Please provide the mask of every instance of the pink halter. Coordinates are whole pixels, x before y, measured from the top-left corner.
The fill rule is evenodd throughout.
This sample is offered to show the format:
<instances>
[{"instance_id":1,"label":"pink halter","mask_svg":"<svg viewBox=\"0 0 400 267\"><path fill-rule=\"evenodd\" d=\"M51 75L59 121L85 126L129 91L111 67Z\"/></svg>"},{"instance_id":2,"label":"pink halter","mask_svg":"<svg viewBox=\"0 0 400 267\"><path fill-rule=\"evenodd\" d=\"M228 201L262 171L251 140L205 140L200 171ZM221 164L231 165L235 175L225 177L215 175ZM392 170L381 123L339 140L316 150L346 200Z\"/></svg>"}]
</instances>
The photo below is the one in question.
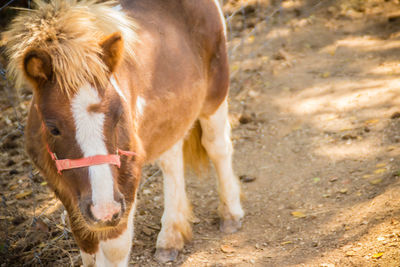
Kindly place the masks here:
<instances>
[{"instance_id":1,"label":"pink halter","mask_svg":"<svg viewBox=\"0 0 400 267\"><path fill-rule=\"evenodd\" d=\"M46 143L47 150L51 157L55 162L58 173L61 174L61 171L71 169L91 166L105 164L111 164L120 167L120 155L129 156L135 156L138 155L134 152L121 150L122 149L117 149L117 154L99 155L91 156L83 158L77 159L65 159L59 160L56 156L51 150L48 144Z\"/></svg>"}]
</instances>

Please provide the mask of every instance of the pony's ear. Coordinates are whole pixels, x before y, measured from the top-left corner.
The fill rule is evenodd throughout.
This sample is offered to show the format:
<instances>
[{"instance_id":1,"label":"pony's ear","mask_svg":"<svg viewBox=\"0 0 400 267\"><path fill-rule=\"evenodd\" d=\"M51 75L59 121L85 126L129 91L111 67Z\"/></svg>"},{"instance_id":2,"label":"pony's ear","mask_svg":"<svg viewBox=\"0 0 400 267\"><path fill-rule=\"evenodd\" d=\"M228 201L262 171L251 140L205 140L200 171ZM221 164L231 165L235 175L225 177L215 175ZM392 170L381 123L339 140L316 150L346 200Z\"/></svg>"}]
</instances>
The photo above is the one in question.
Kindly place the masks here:
<instances>
[{"instance_id":1,"label":"pony's ear","mask_svg":"<svg viewBox=\"0 0 400 267\"><path fill-rule=\"evenodd\" d=\"M50 79L52 74L52 66L51 59L50 55L46 52L40 49L32 49L25 54L23 62L23 68L26 76L32 81L39 83Z\"/></svg>"},{"instance_id":2,"label":"pony's ear","mask_svg":"<svg viewBox=\"0 0 400 267\"><path fill-rule=\"evenodd\" d=\"M107 66L110 72L114 72L120 62L122 58L123 50L123 40L121 35L118 31L104 38L100 44L101 48L102 48L103 52L102 58L105 63Z\"/></svg>"}]
</instances>

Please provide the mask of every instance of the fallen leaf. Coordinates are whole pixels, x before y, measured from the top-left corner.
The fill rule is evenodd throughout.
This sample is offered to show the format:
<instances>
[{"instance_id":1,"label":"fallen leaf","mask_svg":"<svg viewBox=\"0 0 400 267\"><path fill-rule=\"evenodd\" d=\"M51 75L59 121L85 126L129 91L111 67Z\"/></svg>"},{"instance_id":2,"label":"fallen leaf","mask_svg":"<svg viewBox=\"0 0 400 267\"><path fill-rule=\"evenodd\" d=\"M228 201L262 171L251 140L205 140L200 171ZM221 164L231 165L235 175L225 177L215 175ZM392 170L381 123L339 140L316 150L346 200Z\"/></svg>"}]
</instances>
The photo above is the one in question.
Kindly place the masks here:
<instances>
[{"instance_id":1,"label":"fallen leaf","mask_svg":"<svg viewBox=\"0 0 400 267\"><path fill-rule=\"evenodd\" d=\"M354 256L357 254L353 251L348 251L344 254L346 254L346 256Z\"/></svg>"},{"instance_id":2,"label":"fallen leaf","mask_svg":"<svg viewBox=\"0 0 400 267\"><path fill-rule=\"evenodd\" d=\"M249 43L253 43L255 39L255 37L256 36L252 35L248 37L248 41Z\"/></svg>"},{"instance_id":3,"label":"fallen leaf","mask_svg":"<svg viewBox=\"0 0 400 267\"><path fill-rule=\"evenodd\" d=\"M377 166L375 167L379 168L382 168L387 166L387 163L379 163L375 165Z\"/></svg>"},{"instance_id":4,"label":"fallen leaf","mask_svg":"<svg viewBox=\"0 0 400 267\"><path fill-rule=\"evenodd\" d=\"M371 183L369 184L376 185L382 182L382 179L381 178L377 178L379 179L376 179L369 181Z\"/></svg>"},{"instance_id":5,"label":"fallen leaf","mask_svg":"<svg viewBox=\"0 0 400 267\"><path fill-rule=\"evenodd\" d=\"M231 253L235 252L235 249L232 247L228 245L221 245L220 249L221 249L222 252L227 253Z\"/></svg>"},{"instance_id":6,"label":"fallen leaf","mask_svg":"<svg viewBox=\"0 0 400 267\"><path fill-rule=\"evenodd\" d=\"M294 211L290 213L292 214L291 215L297 218L305 218L306 216L307 215L300 211Z\"/></svg>"},{"instance_id":7,"label":"fallen leaf","mask_svg":"<svg viewBox=\"0 0 400 267\"><path fill-rule=\"evenodd\" d=\"M351 128L343 128L338 131L342 132L354 130Z\"/></svg>"},{"instance_id":8,"label":"fallen leaf","mask_svg":"<svg viewBox=\"0 0 400 267\"><path fill-rule=\"evenodd\" d=\"M18 188L18 184L13 184L15 185L11 185L9 188L10 190L14 190Z\"/></svg>"},{"instance_id":9,"label":"fallen leaf","mask_svg":"<svg viewBox=\"0 0 400 267\"><path fill-rule=\"evenodd\" d=\"M366 120L365 123L369 125L375 124L379 122L379 119L369 119L371 120Z\"/></svg>"},{"instance_id":10,"label":"fallen leaf","mask_svg":"<svg viewBox=\"0 0 400 267\"><path fill-rule=\"evenodd\" d=\"M294 242L290 241L284 241L286 242L282 242L281 245L284 245L291 244Z\"/></svg>"},{"instance_id":11,"label":"fallen leaf","mask_svg":"<svg viewBox=\"0 0 400 267\"><path fill-rule=\"evenodd\" d=\"M347 194L348 190L347 188L344 188L338 191L342 194Z\"/></svg>"},{"instance_id":12,"label":"fallen leaf","mask_svg":"<svg viewBox=\"0 0 400 267\"><path fill-rule=\"evenodd\" d=\"M372 256L373 259L378 259L382 257L384 253L382 252L374 254Z\"/></svg>"},{"instance_id":13,"label":"fallen leaf","mask_svg":"<svg viewBox=\"0 0 400 267\"><path fill-rule=\"evenodd\" d=\"M379 168L381 169L377 169L373 172L376 174L381 174L387 171L386 170L385 168Z\"/></svg>"},{"instance_id":14,"label":"fallen leaf","mask_svg":"<svg viewBox=\"0 0 400 267\"><path fill-rule=\"evenodd\" d=\"M329 72L325 72L321 74L322 79L323 78L327 78L330 77L331 73Z\"/></svg>"},{"instance_id":15,"label":"fallen leaf","mask_svg":"<svg viewBox=\"0 0 400 267\"><path fill-rule=\"evenodd\" d=\"M16 197L16 199L20 199L30 195L32 194L32 190L27 190L23 192L18 194L14 197Z\"/></svg>"},{"instance_id":16,"label":"fallen leaf","mask_svg":"<svg viewBox=\"0 0 400 267\"><path fill-rule=\"evenodd\" d=\"M47 182L45 181L40 184L42 186L46 186L47 184Z\"/></svg>"},{"instance_id":17,"label":"fallen leaf","mask_svg":"<svg viewBox=\"0 0 400 267\"><path fill-rule=\"evenodd\" d=\"M232 64L231 71L233 72L238 70L239 69L239 65L238 64L234 64L233 66Z\"/></svg>"},{"instance_id":18,"label":"fallen leaf","mask_svg":"<svg viewBox=\"0 0 400 267\"><path fill-rule=\"evenodd\" d=\"M314 177L313 179L314 183L318 183L320 180L320 178L318 177Z\"/></svg>"},{"instance_id":19,"label":"fallen leaf","mask_svg":"<svg viewBox=\"0 0 400 267\"><path fill-rule=\"evenodd\" d=\"M368 174L364 175L363 174L362 178L367 179L372 177L372 175Z\"/></svg>"}]
</instances>

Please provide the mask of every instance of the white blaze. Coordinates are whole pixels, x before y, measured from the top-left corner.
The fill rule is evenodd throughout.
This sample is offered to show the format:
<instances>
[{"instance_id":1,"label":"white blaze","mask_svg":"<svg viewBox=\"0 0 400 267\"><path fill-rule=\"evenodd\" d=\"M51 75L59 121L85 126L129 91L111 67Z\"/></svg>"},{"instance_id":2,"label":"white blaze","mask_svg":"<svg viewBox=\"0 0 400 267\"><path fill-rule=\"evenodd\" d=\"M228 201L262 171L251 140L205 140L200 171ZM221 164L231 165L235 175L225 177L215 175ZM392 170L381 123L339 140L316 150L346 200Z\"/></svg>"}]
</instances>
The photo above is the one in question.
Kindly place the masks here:
<instances>
[{"instance_id":1,"label":"white blaze","mask_svg":"<svg viewBox=\"0 0 400 267\"><path fill-rule=\"evenodd\" d=\"M88 106L95 104L99 104L101 100L97 91L88 84L79 90L79 93L73 98L71 106L76 129L76 139L83 153L84 157L99 155L107 155L108 153L104 140L103 132L105 115L102 113L88 111ZM88 167L89 175L92 191L92 196L93 206L102 205L114 202L113 191L113 179L110 167L108 164L102 164Z\"/></svg>"}]
</instances>

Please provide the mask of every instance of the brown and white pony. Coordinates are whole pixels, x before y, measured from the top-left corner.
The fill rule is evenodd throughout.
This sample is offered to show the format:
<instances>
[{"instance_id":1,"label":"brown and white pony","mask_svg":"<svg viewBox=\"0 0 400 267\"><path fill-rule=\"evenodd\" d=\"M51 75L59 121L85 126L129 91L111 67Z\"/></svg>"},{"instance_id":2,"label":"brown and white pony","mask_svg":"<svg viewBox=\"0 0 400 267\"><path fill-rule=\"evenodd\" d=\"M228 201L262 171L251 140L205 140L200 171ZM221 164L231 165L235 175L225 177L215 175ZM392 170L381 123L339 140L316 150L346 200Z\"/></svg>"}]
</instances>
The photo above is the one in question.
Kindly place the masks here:
<instances>
[{"instance_id":1,"label":"brown and white pony","mask_svg":"<svg viewBox=\"0 0 400 267\"><path fill-rule=\"evenodd\" d=\"M156 257L163 262L174 260L186 241L191 238L191 211L185 191L184 174L184 157L197 164L203 147L217 169L220 203L221 231L229 233L239 230L244 213L240 201L240 187L232 168L232 150L227 102L229 79L226 44L226 31L221 10L217 0L131 0L101 3L95 1L57 0L47 3L43 0L37 0L35 10L22 10L5 33L9 60L8 72L20 84L27 80L34 92L26 129L26 149L30 157L68 211L71 230L81 250L84 266L124 266L128 264L133 232L133 219L142 165L156 160L162 170L164 178L164 210L161 229L157 241ZM183 152L183 147L192 148L192 155Z\"/></svg>"}]
</instances>

